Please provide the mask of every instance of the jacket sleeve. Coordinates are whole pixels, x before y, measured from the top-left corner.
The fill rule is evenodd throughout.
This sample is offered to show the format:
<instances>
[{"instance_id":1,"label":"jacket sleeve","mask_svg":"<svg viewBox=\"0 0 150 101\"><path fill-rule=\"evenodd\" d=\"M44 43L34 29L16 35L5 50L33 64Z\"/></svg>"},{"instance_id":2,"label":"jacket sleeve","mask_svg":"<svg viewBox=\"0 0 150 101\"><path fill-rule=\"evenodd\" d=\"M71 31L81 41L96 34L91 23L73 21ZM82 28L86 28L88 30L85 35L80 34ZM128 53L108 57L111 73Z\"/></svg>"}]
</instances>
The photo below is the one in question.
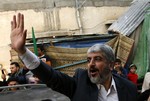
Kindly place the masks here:
<instances>
[{"instance_id":1,"label":"jacket sleeve","mask_svg":"<svg viewBox=\"0 0 150 101\"><path fill-rule=\"evenodd\" d=\"M56 70L55 70L51 67L44 63L45 62L40 61L40 65L36 68L32 70L31 71L43 82L49 87L56 91L57 91L69 97L69 98L73 98L72 97L76 87L75 85L76 85L75 79L71 77Z\"/></svg>"}]
</instances>

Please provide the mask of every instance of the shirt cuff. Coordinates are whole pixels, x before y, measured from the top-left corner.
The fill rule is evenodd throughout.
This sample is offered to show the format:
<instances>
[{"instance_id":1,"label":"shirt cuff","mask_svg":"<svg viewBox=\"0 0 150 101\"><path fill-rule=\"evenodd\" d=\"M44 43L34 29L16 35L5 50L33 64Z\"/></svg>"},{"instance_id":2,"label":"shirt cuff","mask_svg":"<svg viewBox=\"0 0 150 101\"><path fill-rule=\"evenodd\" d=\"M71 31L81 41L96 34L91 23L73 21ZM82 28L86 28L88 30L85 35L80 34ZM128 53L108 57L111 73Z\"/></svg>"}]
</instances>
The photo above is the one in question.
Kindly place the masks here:
<instances>
[{"instance_id":1,"label":"shirt cuff","mask_svg":"<svg viewBox=\"0 0 150 101\"><path fill-rule=\"evenodd\" d=\"M20 58L23 62L27 68L31 70L36 68L40 65L40 61L38 57L32 52L27 48L26 47L26 52L24 54L19 56Z\"/></svg>"}]
</instances>

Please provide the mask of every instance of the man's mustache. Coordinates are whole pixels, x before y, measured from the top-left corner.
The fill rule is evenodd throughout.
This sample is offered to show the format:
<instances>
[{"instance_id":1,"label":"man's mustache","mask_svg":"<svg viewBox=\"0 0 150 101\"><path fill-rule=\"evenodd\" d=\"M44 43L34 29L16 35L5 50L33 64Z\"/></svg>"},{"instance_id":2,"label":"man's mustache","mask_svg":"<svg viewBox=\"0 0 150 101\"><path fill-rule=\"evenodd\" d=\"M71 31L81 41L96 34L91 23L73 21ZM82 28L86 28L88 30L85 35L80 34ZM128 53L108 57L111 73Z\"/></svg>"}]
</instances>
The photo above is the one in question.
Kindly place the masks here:
<instances>
[{"instance_id":1,"label":"man's mustache","mask_svg":"<svg viewBox=\"0 0 150 101\"><path fill-rule=\"evenodd\" d=\"M93 66L91 67L90 67L89 71L92 72L100 71L94 66Z\"/></svg>"}]
</instances>

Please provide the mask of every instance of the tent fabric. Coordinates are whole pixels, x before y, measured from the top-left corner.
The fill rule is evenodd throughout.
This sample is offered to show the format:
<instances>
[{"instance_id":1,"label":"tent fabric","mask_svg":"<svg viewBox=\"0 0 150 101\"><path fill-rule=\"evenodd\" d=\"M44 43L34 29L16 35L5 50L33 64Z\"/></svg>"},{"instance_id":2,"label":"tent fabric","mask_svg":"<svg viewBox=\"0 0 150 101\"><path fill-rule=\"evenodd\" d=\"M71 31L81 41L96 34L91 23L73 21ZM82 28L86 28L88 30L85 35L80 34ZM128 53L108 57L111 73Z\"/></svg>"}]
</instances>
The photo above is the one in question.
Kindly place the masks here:
<instances>
[{"instance_id":1,"label":"tent fabric","mask_svg":"<svg viewBox=\"0 0 150 101\"><path fill-rule=\"evenodd\" d=\"M53 65L53 67L57 67L62 66L68 64L73 64L74 62L78 62L84 60L86 60L86 53L89 47L79 48L70 48L58 47L50 46L46 48L46 53L51 57ZM106 44L112 47L115 53L117 58L120 58L123 63L124 64L125 64L130 54L130 52L132 49L134 41L133 39L127 37L120 34L111 40L105 43L101 43L104 44ZM72 66L66 67L68 68L62 68L58 70L60 71L67 74L71 76L73 76L74 72L76 68L85 68L83 69L87 68L87 64L85 61L84 63L80 63Z\"/></svg>"},{"instance_id":2,"label":"tent fabric","mask_svg":"<svg viewBox=\"0 0 150 101\"><path fill-rule=\"evenodd\" d=\"M128 59L131 50L133 45L134 41L133 39L126 37L128 36L123 36L122 34L118 34L117 36L110 40L106 42L106 40L104 41L103 42L100 38L98 42L96 42L92 40L88 40L89 43L87 43L89 46L85 45L85 47L83 47L79 48L75 46L72 49L70 46L70 48L54 46L49 46L45 48L46 50L45 49L46 54L50 56L52 61L52 66L55 67L63 66L67 64L72 64L76 62L80 62L79 64L67 67L68 68L63 68L59 69L60 71L65 73L71 76L73 75L76 68L78 67L82 68L86 68L87 66L86 62L82 62L82 60L86 60L86 52L90 45L98 43L105 44L107 44L112 47L114 51L117 58L120 58L124 65ZM13 61L17 61L21 64L22 64L18 57L17 53L13 50L11 50L12 62ZM32 51L33 51L33 47L28 48Z\"/></svg>"},{"instance_id":3,"label":"tent fabric","mask_svg":"<svg viewBox=\"0 0 150 101\"><path fill-rule=\"evenodd\" d=\"M126 36L121 35L123 34L118 34L118 37L115 38L111 40L106 43L107 44L112 47L115 53L117 59L118 57L122 62L123 65L125 65L128 59L132 49L134 42L134 40Z\"/></svg>"}]
</instances>

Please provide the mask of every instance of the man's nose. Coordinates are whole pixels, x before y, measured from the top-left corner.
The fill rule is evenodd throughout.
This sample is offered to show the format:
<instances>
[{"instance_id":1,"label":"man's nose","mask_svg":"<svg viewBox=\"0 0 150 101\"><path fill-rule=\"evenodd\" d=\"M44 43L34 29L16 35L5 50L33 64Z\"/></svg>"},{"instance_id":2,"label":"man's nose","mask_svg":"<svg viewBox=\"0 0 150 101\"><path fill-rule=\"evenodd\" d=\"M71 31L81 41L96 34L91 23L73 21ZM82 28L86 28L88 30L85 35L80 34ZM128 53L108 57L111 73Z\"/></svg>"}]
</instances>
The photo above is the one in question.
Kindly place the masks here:
<instances>
[{"instance_id":1,"label":"man's nose","mask_svg":"<svg viewBox=\"0 0 150 101\"><path fill-rule=\"evenodd\" d=\"M95 65L95 60L93 59L91 59L89 64L91 65Z\"/></svg>"}]
</instances>

